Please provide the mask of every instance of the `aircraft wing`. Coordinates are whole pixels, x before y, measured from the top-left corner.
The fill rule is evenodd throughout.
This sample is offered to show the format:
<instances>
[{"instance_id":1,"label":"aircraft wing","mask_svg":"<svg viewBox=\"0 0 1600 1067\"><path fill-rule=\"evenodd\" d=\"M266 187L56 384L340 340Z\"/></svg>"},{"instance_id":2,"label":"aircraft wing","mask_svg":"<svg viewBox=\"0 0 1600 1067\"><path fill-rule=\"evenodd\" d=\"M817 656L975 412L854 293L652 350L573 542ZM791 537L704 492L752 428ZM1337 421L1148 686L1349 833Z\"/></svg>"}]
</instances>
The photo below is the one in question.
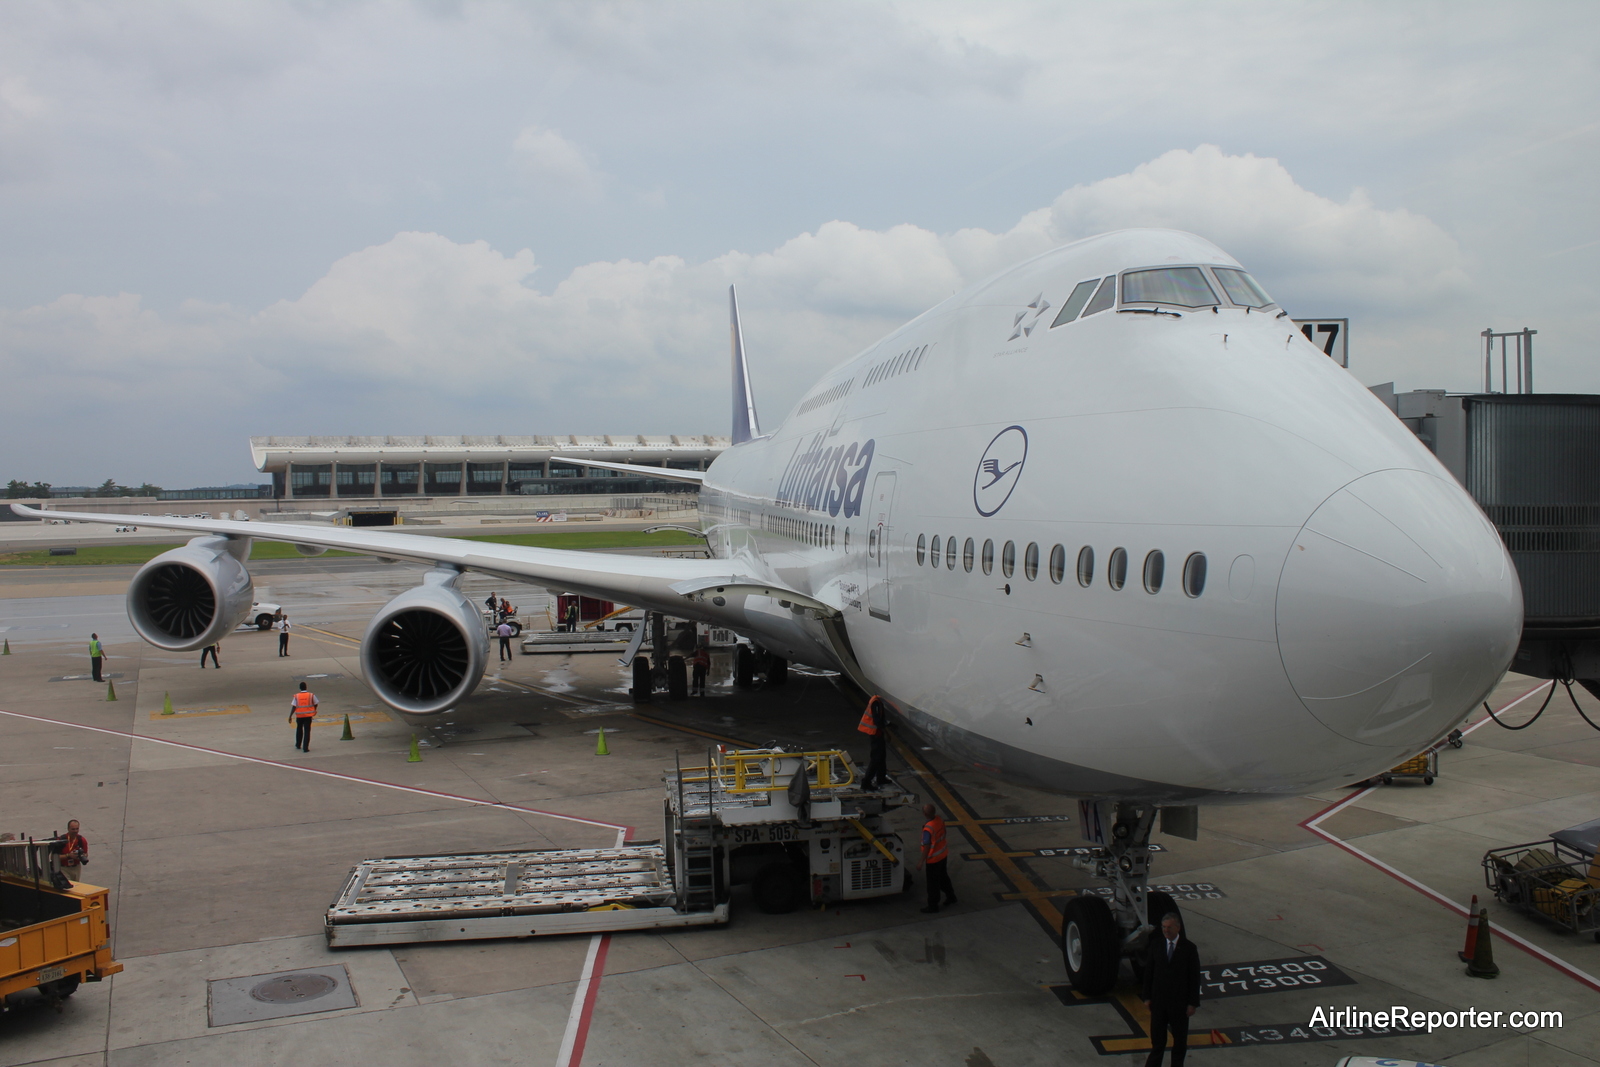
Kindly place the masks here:
<instances>
[{"instance_id":1,"label":"aircraft wing","mask_svg":"<svg viewBox=\"0 0 1600 1067\"><path fill-rule=\"evenodd\" d=\"M732 617L701 595L716 585L738 585L740 594L760 588L777 597L791 592L765 582L758 574L730 574L731 560L673 559L509 545L370 529L222 520L114 515L41 510L12 502L12 511L31 518L49 518L110 525L136 522L138 526L204 535L283 542L476 571L565 592L572 592L705 621L724 621ZM794 593L801 602L810 599Z\"/></svg>"},{"instance_id":2,"label":"aircraft wing","mask_svg":"<svg viewBox=\"0 0 1600 1067\"><path fill-rule=\"evenodd\" d=\"M595 460L564 456L551 456L553 461L612 470L663 479L682 481L702 485L704 478L704 472L698 471Z\"/></svg>"}]
</instances>

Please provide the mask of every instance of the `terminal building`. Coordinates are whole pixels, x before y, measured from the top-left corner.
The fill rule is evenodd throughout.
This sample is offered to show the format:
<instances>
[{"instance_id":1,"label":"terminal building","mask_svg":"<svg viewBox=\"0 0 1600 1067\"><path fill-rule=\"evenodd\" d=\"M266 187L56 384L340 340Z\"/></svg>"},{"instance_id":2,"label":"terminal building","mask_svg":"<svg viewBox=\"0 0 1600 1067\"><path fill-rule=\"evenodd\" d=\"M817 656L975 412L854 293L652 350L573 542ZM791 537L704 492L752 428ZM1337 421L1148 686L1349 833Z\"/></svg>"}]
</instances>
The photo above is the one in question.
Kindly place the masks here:
<instances>
[{"instance_id":1,"label":"terminal building","mask_svg":"<svg viewBox=\"0 0 1600 1067\"><path fill-rule=\"evenodd\" d=\"M693 493L691 484L664 478L658 479L560 461L555 456L702 471L732 442L725 436L633 435L609 436L537 435L533 436L271 436L250 438L254 465L272 478L272 498L282 501L349 502L385 500L395 503L432 498Z\"/></svg>"}]
</instances>

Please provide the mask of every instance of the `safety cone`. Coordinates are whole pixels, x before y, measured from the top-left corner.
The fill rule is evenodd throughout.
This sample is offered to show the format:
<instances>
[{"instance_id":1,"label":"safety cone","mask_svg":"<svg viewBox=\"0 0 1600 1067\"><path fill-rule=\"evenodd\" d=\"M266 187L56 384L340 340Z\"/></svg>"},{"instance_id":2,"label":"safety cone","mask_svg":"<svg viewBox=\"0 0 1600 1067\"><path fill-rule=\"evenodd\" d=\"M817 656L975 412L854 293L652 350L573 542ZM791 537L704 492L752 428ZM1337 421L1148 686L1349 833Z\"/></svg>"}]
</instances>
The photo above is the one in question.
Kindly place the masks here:
<instances>
[{"instance_id":1,"label":"safety cone","mask_svg":"<svg viewBox=\"0 0 1600 1067\"><path fill-rule=\"evenodd\" d=\"M417 735L414 732L411 736L410 749L407 762L422 762L422 757L419 750Z\"/></svg>"},{"instance_id":2,"label":"safety cone","mask_svg":"<svg viewBox=\"0 0 1600 1067\"><path fill-rule=\"evenodd\" d=\"M1474 956L1478 935L1478 899L1475 893L1472 897L1468 913L1468 921L1464 947L1458 954L1459 959L1464 962L1471 962Z\"/></svg>"},{"instance_id":3,"label":"safety cone","mask_svg":"<svg viewBox=\"0 0 1600 1067\"><path fill-rule=\"evenodd\" d=\"M9 640L4 638L3 651L0 651L0 655L6 655L8 656L12 654L9 645Z\"/></svg>"},{"instance_id":4,"label":"safety cone","mask_svg":"<svg viewBox=\"0 0 1600 1067\"><path fill-rule=\"evenodd\" d=\"M163 710L161 714L166 715L173 715L174 711L170 695L170 691L164 694Z\"/></svg>"},{"instance_id":5,"label":"safety cone","mask_svg":"<svg viewBox=\"0 0 1600 1067\"><path fill-rule=\"evenodd\" d=\"M606 741L603 727L598 730L598 737L596 751L596 756L605 756L610 754Z\"/></svg>"},{"instance_id":6,"label":"safety cone","mask_svg":"<svg viewBox=\"0 0 1600 1067\"><path fill-rule=\"evenodd\" d=\"M108 688L106 699L108 701L115 701L118 699L115 692L114 683L108 680L107 684Z\"/></svg>"},{"instance_id":7,"label":"safety cone","mask_svg":"<svg viewBox=\"0 0 1600 1067\"><path fill-rule=\"evenodd\" d=\"M1473 959L1468 964L1466 973L1471 977L1493 979L1499 976L1500 971L1493 958L1491 931L1486 907L1479 912L1478 932Z\"/></svg>"},{"instance_id":8,"label":"safety cone","mask_svg":"<svg viewBox=\"0 0 1600 1067\"><path fill-rule=\"evenodd\" d=\"M354 740L348 713L344 714L343 731L340 740Z\"/></svg>"}]
</instances>

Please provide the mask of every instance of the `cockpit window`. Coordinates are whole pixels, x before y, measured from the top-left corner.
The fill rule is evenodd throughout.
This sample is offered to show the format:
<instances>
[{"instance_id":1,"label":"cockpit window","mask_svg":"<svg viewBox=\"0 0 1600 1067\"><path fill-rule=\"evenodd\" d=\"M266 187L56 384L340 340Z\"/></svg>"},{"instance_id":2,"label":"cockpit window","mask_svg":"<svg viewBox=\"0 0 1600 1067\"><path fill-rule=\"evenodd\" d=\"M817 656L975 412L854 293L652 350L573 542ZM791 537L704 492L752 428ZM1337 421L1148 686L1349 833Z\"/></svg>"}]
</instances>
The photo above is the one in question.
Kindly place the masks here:
<instances>
[{"instance_id":1,"label":"cockpit window","mask_svg":"<svg viewBox=\"0 0 1600 1067\"><path fill-rule=\"evenodd\" d=\"M1236 305L1250 307L1266 307L1274 303L1253 278L1242 270L1231 268L1214 268L1214 272L1232 302Z\"/></svg>"},{"instance_id":2,"label":"cockpit window","mask_svg":"<svg viewBox=\"0 0 1600 1067\"><path fill-rule=\"evenodd\" d=\"M1172 267L1132 271L1123 274L1123 303L1157 303L1188 307L1199 307L1219 304L1218 300L1203 272L1197 267Z\"/></svg>"},{"instance_id":3,"label":"cockpit window","mask_svg":"<svg viewBox=\"0 0 1600 1067\"><path fill-rule=\"evenodd\" d=\"M1080 283L1074 288L1051 325L1052 328L1071 321L1076 318L1090 298L1099 283L1099 279L1092 279Z\"/></svg>"},{"instance_id":4,"label":"cockpit window","mask_svg":"<svg viewBox=\"0 0 1600 1067\"><path fill-rule=\"evenodd\" d=\"M1115 276L1111 276L1104 279L1099 288L1083 313L1085 318L1108 309L1115 303Z\"/></svg>"}]
</instances>

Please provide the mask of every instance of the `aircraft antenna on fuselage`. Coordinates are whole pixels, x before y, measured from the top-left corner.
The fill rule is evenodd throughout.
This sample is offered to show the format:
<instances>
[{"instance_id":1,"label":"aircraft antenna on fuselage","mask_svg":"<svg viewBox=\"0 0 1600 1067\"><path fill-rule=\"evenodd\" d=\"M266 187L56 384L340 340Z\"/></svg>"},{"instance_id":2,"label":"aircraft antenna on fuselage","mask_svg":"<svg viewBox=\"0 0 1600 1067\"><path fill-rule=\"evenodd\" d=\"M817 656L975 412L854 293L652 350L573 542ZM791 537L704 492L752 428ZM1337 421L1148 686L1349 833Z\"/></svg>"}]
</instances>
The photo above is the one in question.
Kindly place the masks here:
<instances>
[{"instance_id":1,"label":"aircraft antenna on fuselage","mask_svg":"<svg viewBox=\"0 0 1600 1067\"><path fill-rule=\"evenodd\" d=\"M761 436L756 409L752 394L739 319L735 286L729 285L730 307L730 326L732 357L733 400L732 405L732 444L737 445Z\"/></svg>"}]
</instances>

